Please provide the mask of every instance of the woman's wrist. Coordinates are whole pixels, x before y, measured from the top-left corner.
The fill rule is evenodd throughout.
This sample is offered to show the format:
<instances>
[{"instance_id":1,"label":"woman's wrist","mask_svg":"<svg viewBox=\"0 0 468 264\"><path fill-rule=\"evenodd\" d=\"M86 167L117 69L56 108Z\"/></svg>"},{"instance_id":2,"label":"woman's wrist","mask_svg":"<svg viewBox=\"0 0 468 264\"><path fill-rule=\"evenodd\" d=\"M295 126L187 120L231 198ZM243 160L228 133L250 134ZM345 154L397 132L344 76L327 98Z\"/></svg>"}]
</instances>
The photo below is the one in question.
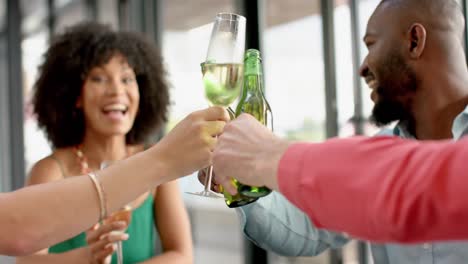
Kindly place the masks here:
<instances>
[{"instance_id":1,"label":"woman's wrist","mask_svg":"<svg viewBox=\"0 0 468 264\"><path fill-rule=\"evenodd\" d=\"M155 187L163 183L177 179L181 175L176 175L174 171L170 169L173 161L169 160L168 159L160 148L156 147L153 147L144 152L146 168L142 168L149 173L148 177L149 175L148 181L152 182L150 187Z\"/></svg>"}]
</instances>

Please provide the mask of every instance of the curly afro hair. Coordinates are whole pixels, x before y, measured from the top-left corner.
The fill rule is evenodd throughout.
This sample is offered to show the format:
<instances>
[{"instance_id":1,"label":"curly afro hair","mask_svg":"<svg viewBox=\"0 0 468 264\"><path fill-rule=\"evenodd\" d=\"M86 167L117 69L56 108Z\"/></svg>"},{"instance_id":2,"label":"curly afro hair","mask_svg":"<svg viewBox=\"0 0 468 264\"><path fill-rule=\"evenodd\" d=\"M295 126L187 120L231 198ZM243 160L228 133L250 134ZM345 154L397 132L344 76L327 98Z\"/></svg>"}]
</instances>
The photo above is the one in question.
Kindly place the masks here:
<instances>
[{"instance_id":1,"label":"curly afro hair","mask_svg":"<svg viewBox=\"0 0 468 264\"><path fill-rule=\"evenodd\" d=\"M76 102L81 94L83 85L86 77L92 68L106 64L114 55L119 54L126 58L129 65L134 70L139 88L140 98L139 110L132 128L126 136L127 144L137 144L142 143L156 130L160 128L167 120L169 101L169 89L162 57L159 50L147 39L141 34L134 32L119 32L112 30L110 26L100 24L93 22L84 22L68 28L54 39L44 55L44 62L39 68L39 77L34 86L35 91L33 99L34 109L40 128L44 130L48 139L54 148L60 148L78 145L84 140L85 124L82 110L76 109Z\"/></svg>"}]
</instances>

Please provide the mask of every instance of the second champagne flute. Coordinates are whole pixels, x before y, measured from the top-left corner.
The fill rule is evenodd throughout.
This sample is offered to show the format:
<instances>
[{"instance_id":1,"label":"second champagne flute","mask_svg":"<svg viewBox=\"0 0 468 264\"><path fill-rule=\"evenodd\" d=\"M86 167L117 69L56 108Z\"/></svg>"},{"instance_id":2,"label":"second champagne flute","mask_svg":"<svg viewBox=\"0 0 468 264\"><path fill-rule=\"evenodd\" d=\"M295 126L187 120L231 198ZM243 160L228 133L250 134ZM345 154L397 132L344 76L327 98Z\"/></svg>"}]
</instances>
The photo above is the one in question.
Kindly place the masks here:
<instances>
[{"instance_id":1,"label":"second champagne flute","mask_svg":"<svg viewBox=\"0 0 468 264\"><path fill-rule=\"evenodd\" d=\"M239 97L243 81L243 61L245 49L245 35L246 21L245 17L231 13L219 13L216 17L213 27L207 54L206 61L201 64L205 94L208 101L211 106L217 106L228 107ZM215 198L223 198L210 190L213 170L210 165L204 184L204 191L189 194Z\"/></svg>"}]
</instances>

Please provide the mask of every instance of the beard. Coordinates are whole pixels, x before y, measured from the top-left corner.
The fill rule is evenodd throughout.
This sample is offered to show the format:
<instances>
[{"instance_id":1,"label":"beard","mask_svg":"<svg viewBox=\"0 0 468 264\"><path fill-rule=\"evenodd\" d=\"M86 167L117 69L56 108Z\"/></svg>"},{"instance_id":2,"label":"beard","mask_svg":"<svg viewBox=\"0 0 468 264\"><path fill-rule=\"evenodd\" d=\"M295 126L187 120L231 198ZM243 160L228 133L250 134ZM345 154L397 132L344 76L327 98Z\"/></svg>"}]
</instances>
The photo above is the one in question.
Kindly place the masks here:
<instances>
[{"instance_id":1,"label":"beard","mask_svg":"<svg viewBox=\"0 0 468 264\"><path fill-rule=\"evenodd\" d=\"M396 51L390 53L383 62L381 67L377 68L376 72L379 77L378 81L379 85L376 89L378 97L372 110L371 121L379 127L387 125L395 121L402 121L406 123L409 133L414 127L414 118L411 110L412 106L412 99L418 88L418 83L416 75L412 69L404 60L401 54Z\"/></svg>"}]
</instances>

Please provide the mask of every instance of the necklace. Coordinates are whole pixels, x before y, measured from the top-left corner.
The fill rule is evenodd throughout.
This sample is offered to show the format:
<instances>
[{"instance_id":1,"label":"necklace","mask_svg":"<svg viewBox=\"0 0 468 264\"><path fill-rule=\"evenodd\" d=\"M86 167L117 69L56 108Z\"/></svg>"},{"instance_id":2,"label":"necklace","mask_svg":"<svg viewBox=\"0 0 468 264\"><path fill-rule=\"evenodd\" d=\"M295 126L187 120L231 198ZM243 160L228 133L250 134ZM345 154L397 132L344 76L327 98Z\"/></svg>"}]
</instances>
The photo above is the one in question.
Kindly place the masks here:
<instances>
[{"instance_id":1,"label":"necklace","mask_svg":"<svg viewBox=\"0 0 468 264\"><path fill-rule=\"evenodd\" d=\"M89 165L88 160L86 156L82 150L82 146L80 145L78 145L74 147L74 151L76 156L77 162L79 164L80 168L80 172L82 175L90 173L92 171ZM127 148L126 149L126 156L124 157L128 157L129 156L129 152Z\"/></svg>"},{"instance_id":2,"label":"necklace","mask_svg":"<svg viewBox=\"0 0 468 264\"><path fill-rule=\"evenodd\" d=\"M75 146L74 149L76 155L77 161L80 167L80 170L81 174L86 174L91 172L91 170L88 163L87 157L86 157L81 149L81 145L77 145L79 146Z\"/></svg>"}]
</instances>

